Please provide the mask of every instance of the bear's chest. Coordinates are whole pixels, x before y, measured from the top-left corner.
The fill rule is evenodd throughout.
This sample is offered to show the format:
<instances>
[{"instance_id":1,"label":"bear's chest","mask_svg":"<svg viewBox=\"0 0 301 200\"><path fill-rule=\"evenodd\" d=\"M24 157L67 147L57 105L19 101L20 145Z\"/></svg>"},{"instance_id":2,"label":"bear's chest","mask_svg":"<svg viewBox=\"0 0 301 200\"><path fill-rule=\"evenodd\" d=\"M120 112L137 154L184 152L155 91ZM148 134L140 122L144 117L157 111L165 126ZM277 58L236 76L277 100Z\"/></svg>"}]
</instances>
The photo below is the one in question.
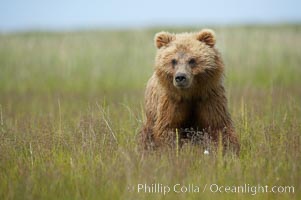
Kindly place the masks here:
<instances>
[{"instance_id":1,"label":"bear's chest","mask_svg":"<svg viewBox=\"0 0 301 200\"><path fill-rule=\"evenodd\" d=\"M200 105L198 103L194 102L186 102L188 103L184 103L176 105L175 108L176 108L173 117L174 127L187 128L193 127L197 126L198 118L198 114L197 114L199 109L198 108Z\"/></svg>"}]
</instances>

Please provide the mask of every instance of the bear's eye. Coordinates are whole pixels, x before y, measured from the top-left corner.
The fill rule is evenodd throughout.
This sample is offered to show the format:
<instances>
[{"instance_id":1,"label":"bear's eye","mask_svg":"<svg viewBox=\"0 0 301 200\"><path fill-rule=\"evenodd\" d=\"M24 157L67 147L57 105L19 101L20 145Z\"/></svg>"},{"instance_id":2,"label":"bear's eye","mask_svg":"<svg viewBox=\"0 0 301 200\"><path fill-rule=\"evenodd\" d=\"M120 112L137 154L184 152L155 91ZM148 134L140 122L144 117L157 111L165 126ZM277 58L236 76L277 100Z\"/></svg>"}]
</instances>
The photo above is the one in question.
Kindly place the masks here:
<instances>
[{"instance_id":1,"label":"bear's eye","mask_svg":"<svg viewBox=\"0 0 301 200\"><path fill-rule=\"evenodd\" d=\"M193 58L191 58L188 62L189 65L195 65L196 64L196 60Z\"/></svg>"},{"instance_id":2,"label":"bear's eye","mask_svg":"<svg viewBox=\"0 0 301 200\"><path fill-rule=\"evenodd\" d=\"M174 67L177 63L177 60L176 59L172 59L171 62Z\"/></svg>"}]
</instances>

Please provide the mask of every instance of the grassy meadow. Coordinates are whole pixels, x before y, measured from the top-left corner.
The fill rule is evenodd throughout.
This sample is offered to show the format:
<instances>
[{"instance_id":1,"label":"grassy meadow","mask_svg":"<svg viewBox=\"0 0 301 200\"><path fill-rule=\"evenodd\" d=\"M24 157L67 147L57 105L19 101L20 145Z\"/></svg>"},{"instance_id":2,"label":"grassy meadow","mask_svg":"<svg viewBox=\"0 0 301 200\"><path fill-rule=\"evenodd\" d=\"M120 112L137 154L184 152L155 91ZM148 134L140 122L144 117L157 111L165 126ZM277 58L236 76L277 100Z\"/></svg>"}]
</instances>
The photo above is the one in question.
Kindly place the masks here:
<instances>
[{"instance_id":1,"label":"grassy meadow","mask_svg":"<svg viewBox=\"0 0 301 200\"><path fill-rule=\"evenodd\" d=\"M136 137L144 117L143 104L143 95L146 82L152 73L155 53L153 42L154 33L163 30L174 32L195 31L199 29L185 28L170 29L166 28L149 29L63 32L33 32L4 34L0 35L0 199L160 199L301 199L301 39L301 25L276 25L274 26L216 27L217 46L224 58L226 71L225 83L231 112L241 144L241 153L239 157L229 154L223 156L210 153L206 155L197 146L186 146L177 153L173 149L169 152L155 152L142 156L137 147ZM230 193L209 191L212 184L223 186L238 186L247 184L251 186L280 186L280 192L250 192ZM172 189L175 184L200 186L199 192L170 192L166 194L138 190L138 184L161 184ZM281 192L285 186L294 186L294 192Z\"/></svg>"}]
</instances>

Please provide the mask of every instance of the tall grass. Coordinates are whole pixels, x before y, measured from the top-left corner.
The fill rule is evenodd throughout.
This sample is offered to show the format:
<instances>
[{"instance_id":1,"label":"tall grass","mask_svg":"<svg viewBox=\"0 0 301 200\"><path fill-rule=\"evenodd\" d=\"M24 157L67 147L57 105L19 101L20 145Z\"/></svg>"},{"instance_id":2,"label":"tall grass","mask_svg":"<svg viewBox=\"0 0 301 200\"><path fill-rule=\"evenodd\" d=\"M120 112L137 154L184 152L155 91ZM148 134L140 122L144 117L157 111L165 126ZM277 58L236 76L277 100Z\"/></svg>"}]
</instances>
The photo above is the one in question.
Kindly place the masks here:
<instances>
[{"instance_id":1,"label":"tall grass","mask_svg":"<svg viewBox=\"0 0 301 200\"><path fill-rule=\"evenodd\" d=\"M145 85L152 72L155 50L152 37L157 30L102 31L62 33L26 33L0 35L0 199L241 199L301 199L301 193L301 122L301 94L299 77L301 73L301 26L273 26L269 27L216 27L218 47L224 58L226 66L226 77L225 81L231 112L241 144L241 156L214 154L205 155L198 146L186 146L182 149L166 152L154 152L143 156L137 149L136 137L143 120L143 94ZM255 195L251 193L214 193L209 190L211 184L230 186L247 184L251 185L294 186L294 193L259 193ZM192 184L200 187L200 192L180 193L170 192L169 194L137 192L137 184L160 184L172 187L176 183L187 185ZM185 28L170 31L188 31L196 29Z\"/></svg>"}]
</instances>

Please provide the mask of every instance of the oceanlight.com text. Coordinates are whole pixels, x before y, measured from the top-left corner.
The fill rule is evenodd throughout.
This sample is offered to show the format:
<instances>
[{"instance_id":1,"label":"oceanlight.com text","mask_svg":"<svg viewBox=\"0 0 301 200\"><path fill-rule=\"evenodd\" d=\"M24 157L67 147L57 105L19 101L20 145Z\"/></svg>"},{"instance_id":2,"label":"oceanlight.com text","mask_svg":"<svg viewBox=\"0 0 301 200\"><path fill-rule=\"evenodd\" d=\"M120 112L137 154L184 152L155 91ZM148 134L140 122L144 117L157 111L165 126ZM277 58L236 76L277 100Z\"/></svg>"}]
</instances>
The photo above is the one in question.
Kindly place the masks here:
<instances>
[{"instance_id":1,"label":"oceanlight.com text","mask_svg":"<svg viewBox=\"0 0 301 200\"><path fill-rule=\"evenodd\" d=\"M248 184L234 185L223 185L214 183L210 184L191 184L193 183L186 184L182 184L178 183L170 185L166 184L156 183L149 184L143 183L145 184L138 184L134 186L127 188L131 191L134 191L140 193L160 193L164 195L171 193L203 193L205 192L226 194L227 193L247 194L254 195L261 193L295 193L295 187L287 185L273 185L273 186L257 184L257 185Z\"/></svg>"}]
</instances>

